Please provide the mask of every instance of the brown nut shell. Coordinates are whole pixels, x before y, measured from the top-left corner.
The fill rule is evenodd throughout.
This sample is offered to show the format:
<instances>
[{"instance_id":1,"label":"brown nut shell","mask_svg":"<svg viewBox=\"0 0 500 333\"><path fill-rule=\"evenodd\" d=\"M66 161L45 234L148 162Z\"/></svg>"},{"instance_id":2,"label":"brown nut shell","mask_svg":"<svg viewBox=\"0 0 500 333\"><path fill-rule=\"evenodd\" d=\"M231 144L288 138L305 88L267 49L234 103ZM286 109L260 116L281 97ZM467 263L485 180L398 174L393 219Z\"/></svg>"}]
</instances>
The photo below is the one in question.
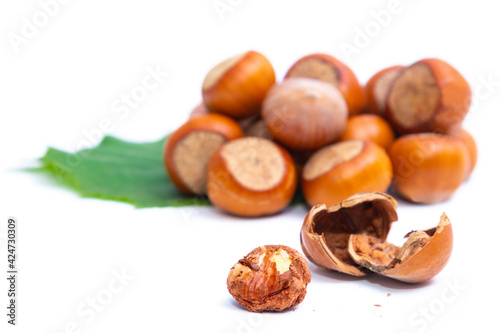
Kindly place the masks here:
<instances>
[{"instance_id":1,"label":"brown nut shell","mask_svg":"<svg viewBox=\"0 0 500 333\"><path fill-rule=\"evenodd\" d=\"M377 238L366 235L351 235L349 240L348 251L351 257L356 263L373 271L394 279L410 283L417 283L426 281L431 279L439 273L446 265L451 255L453 244L453 236L451 224L447 216L443 213L437 227L421 231L414 231L405 236L409 239L401 248Z\"/></svg>"},{"instance_id":2,"label":"brown nut shell","mask_svg":"<svg viewBox=\"0 0 500 333\"><path fill-rule=\"evenodd\" d=\"M357 193L364 192L385 192L390 186L393 174L391 162L385 150L373 142L358 140L350 140L341 142L322 148L314 153L304 166L302 173L302 188L304 196L310 206L324 204L328 206L338 203Z\"/></svg>"},{"instance_id":3,"label":"brown nut shell","mask_svg":"<svg viewBox=\"0 0 500 333\"><path fill-rule=\"evenodd\" d=\"M260 109L261 104L268 91L275 82L275 75L273 67L267 58L263 55L254 51L250 51L226 60L216 66L207 74L202 87L202 94L204 102L210 111L224 114L238 119L258 114Z\"/></svg>"},{"instance_id":4,"label":"brown nut shell","mask_svg":"<svg viewBox=\"0 0 500 333\"><path fill-rule=\"evenodd\" d=\"M470 161L468 153L463 143L449 136L433 133L422 133L402 136L394 142L390 149L389 154L394 170L394 187L399 194L410 201L429 204L448 200L461 184L469 169Z\"/></svg>"},{"instance_id":5,"label":"brown nut shell","mask_svg":"<svg viewBox=\"0 0 500 333\"><path fill-rule=\"evenodd\" d=\"M209 160L214 151L224 143L231 140L242 137L244 134L239 125L232 119L222 115L214 114L206 114L191 117L187 122L180 127L167 138L163 154L164 164L170 178L176 187L181 191L187 194L202 194L206 193L206 172Z\"/></svg>"},{"instance_id":6,"label":"brown nut shell","mask_svg":"<svg viewBox=\"0 0 500 333\"><path fill-rule=\"evenodd\" d=\"M374 114L362 114L350 117L347 121L346 127L344 132L340 138L341 141L354 140L364 140L376 143L387 151L395 139L395 135L393 130L389 123L386 120L379 116Z\"/></svg>"},{"instance_id":7,"label":"brown nut shell","mask_svg":"<svg viewBox=\"0 0 500 333\"><path fill-rule=\"evenodd\" d=\"M344 97L348 107L349 115L359 114L365 107L365 96L363 87L360 84L353 71L346 65L334 57L327 54L321 54L311 54L304 57L295 62L288 71L285 78L298 77L303 77L317 79L331 84L338 88Z\"/></svg>"},{"instance_id":8,"label":"brown nut shell","mask_svg":"<svg viewBox=\"0 0 500 333\"><path fill-rule=\"evenodd\" d=\"M271 311L282 311L296 306L302 302L306 294L306 286L312 281L306 259L298 252L292 248L282 245L268 245L256 248L248 254L231 268L227 280L227 286L228 290L238 303L247 309L254 312Z\"/></svg>"},{"instance_id":9,"label":"brown nut shell","mask_svg":"<svg viewBox=\"0 0 500 333\"><path fill-rule=\"evenodd\" d=\"M305 150L316 149L331 143L338 139L344 130L348 115L346 103L338 89L327 83L317 80L306 78L290 78L272 87L265 99L262 108L262 117L272 137L287 147L296 150Z\"/></svg>"},{"instance_id":10,"label":"brown nut shell","mask_svg":"<svg viewBox=\"0 0 500 333\"><path fill-rule=\"evenodd\" d=\"M381 116L385 116L387 95L394 80L397 76L400 70L404 68L403 66L398 65L390 67L381 70L375 74L370 78L366 84L365 88L365 92L367 100L367 108L368 112Z\"/></svg>"},{"instance_id":11,"label":"brown nut shell","mask_svg":"<svg viewBox=\"0 0 500 333\"><path fill-rule=\"evenodd\" d=\"M464 144L468 152L470 160L470 164L464 176L464 180L468 179L475 168L477 161L477 146L474 137L467 131L461 127L458 127L451 130L446 133L447 135L460 141Z\"/></svg>"},{"instance_id":12,"label":"brown nut shell","mask_svg":"<svg viewBox=\"0 0 500 333\"><path fill-rule=\"evenodd\" d=\"M273 214L283 210L291 201L295 192L297 183L297 177L294 163L289 153L277 144L267 139L256 137L245 137L224 144L213 154L208 166L207 192L211 202L218 208L236 215L249 217Z\"/></svg>"},{"instance_id":13,"label":"brown nut shell","mask_svg":"<svg viewBox=\"0 0 500 333\"><path fill-rule=\"evenodd\" d=\"M397 203L392 197L386 194L373 192L354 195L343 202L327 208L324 204L312 207L305 219L300 234L301 244L303 252L310 261L321 267L357 276L363 276L370 272L354 262L349 255L347 246L350 235L364 233L385 240L389 232L392 223L398 219L396 211Z\"/></svg>"},{"instance_id":14,"label":"brown nut shell","mask_svg":"<svg viewBox=\"0 0 500 333\"><path fill-rule=\"evenodd\" d=\"M471 88L463 76L453 67L444 61L437 59L423 59L412 65L401 70L393 83L387 98L386 115L394 129L400 134L431 132L445 133L450 129L461 124L470 107L471 101Z\"/></svg>"}]
</instances>

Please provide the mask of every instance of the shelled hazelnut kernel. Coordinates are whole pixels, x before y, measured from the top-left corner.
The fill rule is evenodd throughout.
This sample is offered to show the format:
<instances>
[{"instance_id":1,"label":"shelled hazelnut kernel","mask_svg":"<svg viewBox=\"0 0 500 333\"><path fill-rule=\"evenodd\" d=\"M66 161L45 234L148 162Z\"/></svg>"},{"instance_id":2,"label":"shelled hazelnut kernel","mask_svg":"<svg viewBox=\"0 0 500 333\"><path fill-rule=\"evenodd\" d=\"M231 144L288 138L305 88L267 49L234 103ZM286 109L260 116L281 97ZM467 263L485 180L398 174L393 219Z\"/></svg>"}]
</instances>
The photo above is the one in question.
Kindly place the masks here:
<instances>
[{"instance_id":1,"label":"shelled hazelnut kernel","mask_svg":"<svg viewBox=\"0 0 500 333\"><path fill-rule=\"evenodd\" d=\"M283 210L292 200L297 185L296 172L291 156L288 152L270 140L256 137L245 137L226 143L215 152L210 160L208 168L208 197L214 206L236 215L243 216L257 216L273 214Z\"/></svg>"},{"instance_id":2,"label":"shelled hazelnut kernel","mask_svg":"<svg viewBox=\"0 0 500 333\"><path fill-rule=\"evenodd\" d=\"M349 110L349 115L353 115L362 111L365 107L365 100L364 89L360 84L353 71L346 65L337 59L327 54L310 54L300 59L293 64L286 74L285 78L298 77L303 77L321 80L329 83L335 86L341 92L345 99Z\"/></svg>"},{"instance_id":3,"label":"shelled hazelnut kernel","mask_svg":"<svg viewBox=\"0 0 500 333\"><path fill-rule=\"evenodd\" d=\"M238 119L258 114L262 102L265 96L275 81L275 75L273 67L267 58L263 55L254 51L249 51L226 60L215 66L206 76L202 88L202 94L204 102L210 111L224 114Z\"/></svg>"},{"instance_id":4,"label":"shelled hazelnut kernel","mask_svg":"<svg viewBox=\"0 0 500 333\"><path fill-rule=\"evenodd\" d=\"M311 275L305 258L297 251L287 246L281 245L269 245L256 248L241 259L231 268L227 280L227 287L229 292L240 305L253 312L272 311L280 311L297 306L302 302L306 294L306 288L311 280Z\"/></svg>"},{"instance_id":5,"label":"shelled hazelnut kernel","mask_svg":"<svg viewBox=\"0 0 500 333\"><path fill-rule=\"evenodd\" d=\"M363 114L350 117L347 121L346 127L344 132L340 138L341 141L352 140L364 140L374 142L386 150L388 150L395 139L395 135L389 123L381 117L373 114Z\"/></svg>"},{"instance_id":6,"label":"shelled hazelnut kernel","mask_svg":"<svg viewBox=\"0 0 500 333\"><path fill-rule=\"evenodd\" d=\"M205 115L195 116L190 119L167 138L163 156L166 169L174 185L181 191L187 194L202 194L206 193L206 175L208 162L213 152L226 142L243 136L243 132L238 124L233 120L225 116L216 114L207 114Z\"/></svg>"},{"instance_id":7,"label":"shelled hazelnut kernel","mask_svg":"<svg viewBox=\"0 0 500 333\"><path fill-rule=\"evenodd\" d=\"M444 201L450 198L462 182L470 167L470 158L464 144L449 136L433 133L423 133L402 136L395 141L389 151L394 170L394 187L399 194L410 201L429 204Z\"/></svg>"},{"instance_id":8,"label":"shelled hazelnut kernel","mask_svg":"<svg viewBox=\"0 0 500 333\"><path fill-rule=\"evenodd\" d=\"M288 78L281 83L273 86L266 97L262 107L262 117L270 134L273 138L287 147L294 150L307 150L316 149L333 142L338 139L344 130L347 119L347 107L344 99L338 89L327 83L317 80L306 78Z\"/></svg>"},{"instance_id":9,"label":"shelled hazelnut kernel","mask_svg":"<svg viewBox=\"0 0 500 333\"><path fill-rule=\"evenodd\" d=\"M368 112L381 116L384 116L386 111L386 102L389 90L393 82L399 73L404 67L399 65L396 65L383 69L376 73L370 78L366 84L365 88L365 92L367 100L367 106Z\"/></svg>"},{"instance_id":10,"label":"shelled hazelnut kernel","mask_svg":"<svg viewBox=\"0 0 500 333\"><path fill-rule=\"evenodd\" d=\"M400 134L404 134L424 132L434 132L445 133L450 129L461 124L468 111L471 101L471 90L469 84L457 70L447 63L438 59L423 59L412 65L401 70L395 79L389 92L387 99L386 115L393 128Z\"/></svg>"},{"instance_id":11,"label":"shelled hazelnut kernel","mask_svg":"<svg viewBox=\"0 0 500 333\"><path fill-rule=\"evenodd\" d=\"M393 174L391 162L385 150L373 142L360 140L351 140L337 143L323 148L314 153L304 166L302 174L302 188L305 198L310 206L324 204L329 206L340 202L352 195L362 192L384 192L389 188Z\"/></svg>"}]
</instances>

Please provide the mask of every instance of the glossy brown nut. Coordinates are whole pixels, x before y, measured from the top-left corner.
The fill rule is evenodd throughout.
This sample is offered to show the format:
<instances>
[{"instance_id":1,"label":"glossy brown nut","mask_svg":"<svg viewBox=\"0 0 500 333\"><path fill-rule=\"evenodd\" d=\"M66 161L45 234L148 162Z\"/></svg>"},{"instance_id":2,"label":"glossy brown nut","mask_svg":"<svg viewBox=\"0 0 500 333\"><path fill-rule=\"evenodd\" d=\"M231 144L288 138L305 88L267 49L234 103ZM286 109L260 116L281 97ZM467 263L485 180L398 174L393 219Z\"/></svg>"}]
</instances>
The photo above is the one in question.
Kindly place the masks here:
<instances>
[{"instance_id":1,"label":"glossy brown nut","mask_svg":"<svg viewBox=\"0 0 500 333\"><path fill-rule=\"evenodd\" d=\"M348 251L351 257L356 263L373 271L394 279L410 283L417 283L426 281L431 279L439 273L446 265L451 255L453 244L453 234L451 224L447 216L443 213L437 227L420 231L413 231L406 235L408 239L402 247L395 246L380 239L366 235L351 235L349 240Z\"/></svg>"},{"instance_id":2,"label":"glossy brown nut","mask_svg":"<svg viewBox=\"0 0 500 333\"><path fill-rule=\"evenodd\" d=\"M322 148L314 153L304 166L302 173L302 188L305 199L311 206L323 204L329 206L345 200L350 196L362 192L384 192L389 188L393 175L391 162L385 150L373 142L357 140L344 141Z\"/></svg>"},{"instance_id":3,"label":"glossy brown nut","mask_svg":"<svg viewBox=\"0 0 500 333\"><path fill-rule=\"evenodd\" d=\"M302 302L306 294L306 286L312 281L306 259L297 251L289 247L281 245L268 245L256 248L248 254L231 268L227 280L227 286L228 290L238 303L247 309L254 312L271 311L282 311L296 306Z\"/></svg>"},{"instance_id":4,"label":"glossy brown nut","mask_svg":"<svg viewBox=\"0 0 500 333\"><path fill-rule=\"evenodd\" d=\"M357 276L363 276L370 272L353 261L349 255L347 246L350 235L364 233L385 240L389 232L392 223L398 219L396 211L397 203L391 196L381 193L364 193L354 195L343 202L329 207L325 205L319 205L312 207L305 219L300 234L301 244L303 252L310 261L321 267Z\"/></svg>"},{"instance_id":5,"label":"glossy brown nut","mask_svg":"<svg viewBox=\"0 0 500 333\"><path fill-rule=\"evenodd\" d=\"M469 85L462 75L451 65L439 59L423 59L412 65L401 70L394 81L387 98L386 115L393 128L400 134L431 132L445 133L452 128L461 124L470 107L471 101L471 90Z\"/></svg>"},{"instance_id":6,"label":"glossy brown nut","mask_svg":"<svg viewBox=\"0 0 500 333\"><path fill-rule=\"evenodd\" d=\"M446 133L447 135L460 141L464 144L469 154L470 162L469 167L465 173L464 180L468 179L474 170L477 162L477 146L475 140L471 134L467 131L461 127L458 127L451 130Z\"/></svg>"},{"instance_id":7,"label":"glossy brown nut","mask_svg":"<svg viewBox=\"0 0 500 333\"><path fill-rule=\"evenodd\" d=\"M337 59L327 54L311 54L300 59L295 63L291 67L284 78L297 77L303 77L321 80L331 84L338 88L344 97L348 107L349 115L353 115L362 111L365 107L366 100L363 87L360 84L353 71L346 65Z\"/></svg>"},{"instance_id":8,"label":"glossy brown nut","mask_svg":"<svg viewBox=\"0 0 500 333\"><path fill-rule=\"evenodd\" d=\"M394 170L394 187L399 194L410 201L429 204L444 201L450 198L454 192L458 189L470 167L470 159L465 146L458 140L448 136L434 133L423 133L402 136L394 142L389 152Z\"/></svg>"},{"instance_id":9,"label":"glossy brown nut","mask_svg":"<svg viewBox=\"0 0 500 333\"><path fill-rule=\"evenodd\" d=\"M209 160L214 151L220 147L223 143L243 136L243 132L238 124L233 120L225 116L216 114L207 114L192 117L184 124L167 138L163 153L164 165L174 185L181 191L187 194L202 194L206 193L206 173Z\"/></svg>"},{"instance_id":10,"label":"glossy brown nut","mask_svg":"<svg viewBox=\"0 0 500 333\"><path fill-rule=\"evenodd\" d=\"M348 114L345 102L338 89L327 83L307 78L292 78L284 80L281 84L277 84L272 87L265 99L262 108L262 117L272 137L290 149L299 150L305 150L316 149L333 142L338 139L344 130Z\"/></svg>"},{"instance_id":11,"label":"glossy brown nut","mask_svg":"<svg viewBox=\"0 0 500 333\"><path fill-rule=\"evenodd\" d=\"M341 141L354 140L362 140L374 142L383 148L387 151L390 147L395 139L395 135L389 123L381 117L373 114L362 114L349 117L345 130L340 139Z\"/></svg>"},{"instance_id":12,"label":"glossy brown nut","mask_svg":"<svg viewBox=\"0 0 500 333\"><path fill-rule=\"evenodd\" d=\"M273 214L283 210L291 201L295 192L297 183L297 176L293 161L289 153L278 145L269 140L256 137L245 137L230 142L220 147L213 155L209 162L207 187L208 191L208 196L213 205L223 210L239 216L259 216Z\"/></svg>"},{"instance_id":13,"label":"glossy brown nut","mask_svg":"<svg viewBox=\"0 0 500 333\"><path fill-rule=\"evenodd\" d=\"M386 108L386 102L389 91L395 78L396 78L403 66L397 65L383 69L375 74L370 78L366 84L365 88L365 92L367 100L367 108L368 112L381 116L385 116Z\"/></svg>"},{"instance_id":14,"label":"glossy brown nut","mask_svg":"<svg viewBox=\"0 0 500 333\"><path fill-rule=\"evenodd\" d=\"M237 119L244 118L249 116L258 114L263 100L268 91L275 82L275 75L273 67L267 58L258 52L250 51L226 60L213 68L207 75L203 83L202 92L203 99L208 109L212 112L222 113Z\"/></svg>"}]
</instances>

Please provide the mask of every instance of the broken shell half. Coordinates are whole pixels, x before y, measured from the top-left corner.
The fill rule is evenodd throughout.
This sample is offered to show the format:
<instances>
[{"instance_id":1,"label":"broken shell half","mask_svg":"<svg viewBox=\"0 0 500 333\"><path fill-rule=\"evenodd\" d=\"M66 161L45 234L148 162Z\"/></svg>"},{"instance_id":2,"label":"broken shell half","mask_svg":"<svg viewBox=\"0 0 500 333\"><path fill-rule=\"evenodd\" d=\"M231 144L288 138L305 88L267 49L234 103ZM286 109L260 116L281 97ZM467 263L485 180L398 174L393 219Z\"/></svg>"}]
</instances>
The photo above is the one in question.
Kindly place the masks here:
<instances>
[{"instance_id":1,"label":"broken shell half","mask_svg":"<svg viewBox=\"0 0 500 333\"><path fill-rule=\"evenodd\" d=\"M344 201L328 208L324 205L313 206L305 219L301 231L301 245L304 253L309 260L319 266L327 269L334 270L356 276L363 276L370 272L351 259L348 250L348 239L353 234L365 234L385 241L392 223L398 219L396 211L397 203L392 197L386 194L374 192L353 195Z\"/></svg>"},{"instance_id":2,"label":"broken shell half","mask_svg":"<svg viewBox=\"0 0 500 333\"><path fill-rule=\"evenodd\" d=\"M403 246L399 247L386 242L382 239L365 234L350 236L348 246L348 252L352 259L358 264L382 275L406 282L411 283L417 283L429 280L438 274L444 267L448 261L452 251L453 237L451 225L447 216L443 213L437 227L425 230L413 231L406 235L407 240Z\"/></svg>"}]
</instances>

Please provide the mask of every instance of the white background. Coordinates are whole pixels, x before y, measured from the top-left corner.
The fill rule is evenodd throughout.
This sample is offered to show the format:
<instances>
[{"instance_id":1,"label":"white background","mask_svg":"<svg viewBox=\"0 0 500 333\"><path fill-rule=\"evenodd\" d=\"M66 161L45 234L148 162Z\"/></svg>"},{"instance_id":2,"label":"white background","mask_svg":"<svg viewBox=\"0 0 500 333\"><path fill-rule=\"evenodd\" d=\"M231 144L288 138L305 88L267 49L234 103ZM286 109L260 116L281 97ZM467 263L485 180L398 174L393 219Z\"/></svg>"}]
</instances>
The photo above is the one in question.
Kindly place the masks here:
<instances>
[{"instance_id":1,"label":"white background","mask_svg":"<svg viewBox=\"0 0 500 333\"><path fill-rule=\"evenodd\" d=\"M0 330L11 332L196 332L347 331L421 332L490 331L496 326L499 310L498 275L494 275L500 221L498 215L498 132L500 97L500 61L498 6L494 9L493 1L400 1L397 10L381 28L372 15L388 8L390 1L306 1L222 0L234 5L221 17L213 7L213 0L193 1L121 1L73 0L61 5L45 23L39 1L3 1L0 5L0 222L0 267L6 272L5 234L8 216L15 216L19 222L19 290L18 327L6 325L7 280L0 282ZM476 172L447 203L428 206L400 202L399 218L388 239L401 245L403 236L410 230L435 226L444 210L451 219L455 237L454 253L447 267L433 281L420 285L408 285L381 278L355 278L322 270L311 264L312 278L305 301L292 312L253 315L239 307L226 290L225 280L231 265L255 247L266 244L284 244L300 249L299 232L307 208L294 207L277 216L259 219L239 219L210 208L173 208L135 209L127 204L82 198L44 178L19 169L35 164L49 146L72 151L100 138L99 127L104 118L110 124L108 133L132 141L157 140L180 125L200 99L201 84L209 68L226 58L253 48L271 59L279 80L294 61L311 52L331 53L351 66L362 83L381 68L396 64L409 64L425 57L439 57L455 65L469 81L475 94L474 106L463 125L476 137L480 154ZM143 82L148 67L169 73L128 115L113 112L113 104ZM14 35L21 36L27 20L33 22L34 16L44 25L15 48L11 41ZM359 29L372 28L369 40L360 45ZM347 43L360 48L349 58L340 48ZM121 284L114 275L124 273L128 279ZM88 306L94 297L98 300L97 311Z\"/></svg>"}]
</instances>

